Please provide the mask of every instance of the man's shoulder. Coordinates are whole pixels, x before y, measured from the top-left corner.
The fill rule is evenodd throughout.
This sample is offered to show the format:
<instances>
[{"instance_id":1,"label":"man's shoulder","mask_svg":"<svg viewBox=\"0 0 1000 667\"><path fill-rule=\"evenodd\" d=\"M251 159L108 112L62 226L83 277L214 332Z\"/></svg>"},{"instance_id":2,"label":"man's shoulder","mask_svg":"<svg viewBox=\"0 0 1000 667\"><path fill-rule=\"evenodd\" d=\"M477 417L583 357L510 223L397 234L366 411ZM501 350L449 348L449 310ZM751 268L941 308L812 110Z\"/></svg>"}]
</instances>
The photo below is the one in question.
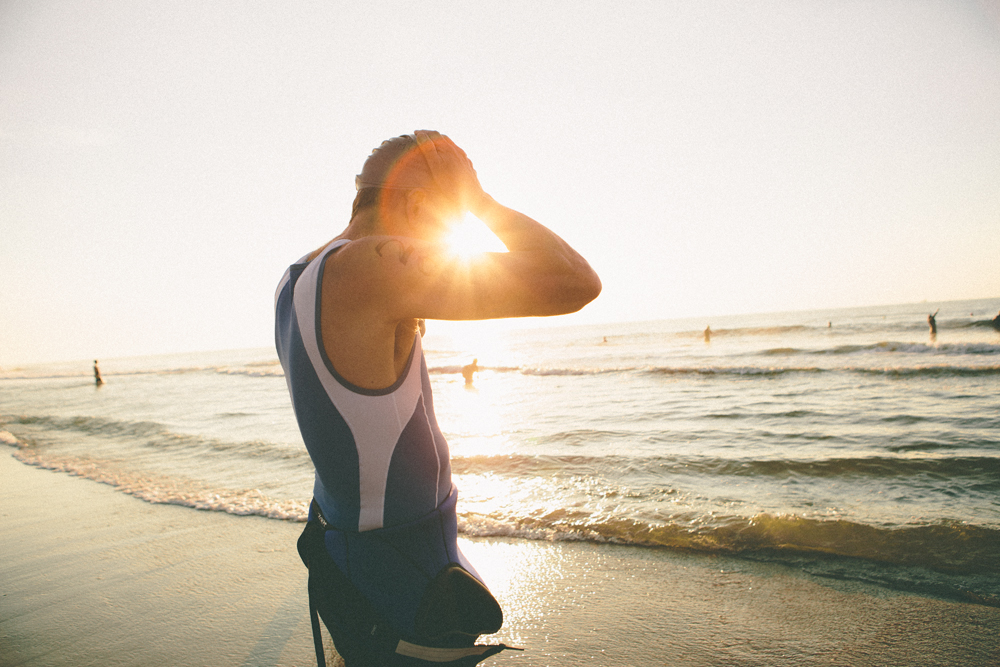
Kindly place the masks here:
<instances>
[{"instance_id":1,"label":"man's shoulder","mask_svg":"<svg viewBox=\"0 0 1000 667\"><path fill-rule=\"evenodd\" d=\"M391 281L402 277L414 270L425 274L431 266L439 264L442 250L441 246L427 241L402 236L370 235L354 240L339 249L331 259L332 264L337 267L336 271L345 277L363 274L370 280L384 279Z\"/></svg>"},{"instance_id":2,"label":"man's shoulder","mask_svg":"<svg viewBox=\"0 0 1000 667\"><path fill-rule=\"evenodd\" d=\"M402 236L371 236L363 236L347 244L330 257L324 271L324 303L344 314L349 311L374 314L388 322L423 316L422 310L431 310L427 295L448 281L442 278L448 270L450 260L440 244Z\"/></svg>"}]
</instances>

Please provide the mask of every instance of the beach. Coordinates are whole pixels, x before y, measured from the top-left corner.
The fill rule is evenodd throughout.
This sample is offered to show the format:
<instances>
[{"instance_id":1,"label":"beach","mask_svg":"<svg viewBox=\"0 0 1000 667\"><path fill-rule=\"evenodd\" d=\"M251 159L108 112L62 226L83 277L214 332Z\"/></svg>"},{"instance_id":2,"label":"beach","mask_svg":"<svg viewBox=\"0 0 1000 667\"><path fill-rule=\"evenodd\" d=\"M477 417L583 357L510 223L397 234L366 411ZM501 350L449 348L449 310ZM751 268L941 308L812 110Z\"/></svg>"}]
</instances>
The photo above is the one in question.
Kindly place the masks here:
<instances>
[{"instance_id":1,"label":"beach","mask_svg":"<svg viewBox=\"0 0 1000 667\"><path fill-rule=\"evenodd\" d=\"M0 666L181 666L314 665L304 574L294 547L301 523L144 502L105 484L27 465L5 452L0 458L0 542L4 547L0 566ZM926 597L861 583L814 577L783 565L663 549L499 538L461 539L462 548L477 566L506 610L502 632L482 640L524 647L524 652L503 652L484 665L667 665L677 666L870 665L1000 665L1000 608Z\"/></svg>"},{"instance_id":2,"label":"beach","mask_svg":"<svg viewBox=\"0 0 1000 667\"><path fill-rule=\"evenodd\" d=\"M424 345L436 416L450 448L461 548L503 605L505 626L483 641L524 648L491 657L485 665L632 665L797 667L801 665L1000 665L1000 334L990 326L1000 298L940 304L935 338L927 332L927 304L517 330L483 336L476 322L464 329L430 321ZM0 546L0 667L11 665L315 665L306 594L306 571L295 550L312 492L314 471L298 430L274 349L258 348L99 360L104 384L94 383L91 359L3 368L0 372ZM476 357L479 369L469 386L460 370Z\"/></svg>"}]
</instances>

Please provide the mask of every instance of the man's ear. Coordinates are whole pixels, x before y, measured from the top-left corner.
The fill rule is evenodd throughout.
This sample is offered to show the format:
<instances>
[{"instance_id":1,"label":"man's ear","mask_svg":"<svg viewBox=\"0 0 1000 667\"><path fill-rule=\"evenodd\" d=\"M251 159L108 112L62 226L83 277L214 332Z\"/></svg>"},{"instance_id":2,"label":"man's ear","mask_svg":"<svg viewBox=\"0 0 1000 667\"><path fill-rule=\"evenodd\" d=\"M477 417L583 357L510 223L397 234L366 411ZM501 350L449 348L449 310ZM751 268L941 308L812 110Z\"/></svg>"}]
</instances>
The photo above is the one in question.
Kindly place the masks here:
<instances>
[{"instance_id":1,"label":"man's ear","mask_svg":"<svg viewBox=\"0 0 1000 667\"><path fill-rule=\"evenodd\" d=\"M405 208L407 219L411 226L417 224L423 215L425 211L427 195L426 192L420 189L415 189L407 192L406 197Z\"/></svg>"}]
</instances>

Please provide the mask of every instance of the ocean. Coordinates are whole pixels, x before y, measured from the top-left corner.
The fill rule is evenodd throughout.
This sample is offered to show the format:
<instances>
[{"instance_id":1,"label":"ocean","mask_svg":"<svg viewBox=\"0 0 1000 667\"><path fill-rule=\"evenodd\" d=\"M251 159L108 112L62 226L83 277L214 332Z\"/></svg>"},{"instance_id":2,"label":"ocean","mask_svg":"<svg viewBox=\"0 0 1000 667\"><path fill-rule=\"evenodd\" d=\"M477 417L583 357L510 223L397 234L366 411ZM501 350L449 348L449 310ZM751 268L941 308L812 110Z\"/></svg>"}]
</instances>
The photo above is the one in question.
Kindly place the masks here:
<instances>
[{"instance_id":1,"label":"ocean","mask_svg":"<svg viewBox=\"0 0 1000 667\"><path fill-rule=\"evenodd\" d=\"M489 322L448 326L430 321L424 343L439 422L450 444L459 499L460 530L466 535L545 540L580 540L780 563L810 576L860 581L924 595L1000 607L1000 334L989 323L1000 307L999 299L568 327L490 328ZM272 348L135 358L101 359L104 386L94 386L90 361L0 368L0 439L20 460L114 485L147 501L303 522L312 489L312 469L294 421L281 368ZM467 387L460 370L477 357L480 370ZM936 339L928 333L927 315L939 307Z\"/></svg>"}]
</instances>

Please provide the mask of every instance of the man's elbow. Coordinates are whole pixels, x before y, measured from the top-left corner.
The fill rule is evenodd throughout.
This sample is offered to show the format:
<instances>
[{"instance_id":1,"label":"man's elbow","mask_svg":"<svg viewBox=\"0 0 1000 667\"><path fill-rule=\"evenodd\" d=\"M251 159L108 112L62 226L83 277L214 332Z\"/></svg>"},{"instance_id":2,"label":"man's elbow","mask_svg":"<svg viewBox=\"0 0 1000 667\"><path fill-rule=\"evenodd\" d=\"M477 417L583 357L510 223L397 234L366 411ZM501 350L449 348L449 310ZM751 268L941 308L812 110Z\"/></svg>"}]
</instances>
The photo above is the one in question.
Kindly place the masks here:
<instances>
[{"instance_id":1,"label":"man's elbow","mask_svg":"<svg viewBox=\"0 0 1000 667\"><path fill-rule=\"evenodd\" d=\"M573 312L577 311L596 299L600 294L603 287L600 279L595 272L591 271L584 285L581 286L579 298L580 302L578 307Z\"/></svg>"},{"instance_id":2,"label":"man's elbow","mask_svg":"<svg viewBox=\"0 0 1000 667\"><path fill-rule=\"evenodd\" d=\"M576 312L580 310L598 297L602 290L602 284L596 273L591 270L584 275L576 276L574 280L563 282L552 296L552 314L566 314Z\"/></svg>"}]
</instances>

